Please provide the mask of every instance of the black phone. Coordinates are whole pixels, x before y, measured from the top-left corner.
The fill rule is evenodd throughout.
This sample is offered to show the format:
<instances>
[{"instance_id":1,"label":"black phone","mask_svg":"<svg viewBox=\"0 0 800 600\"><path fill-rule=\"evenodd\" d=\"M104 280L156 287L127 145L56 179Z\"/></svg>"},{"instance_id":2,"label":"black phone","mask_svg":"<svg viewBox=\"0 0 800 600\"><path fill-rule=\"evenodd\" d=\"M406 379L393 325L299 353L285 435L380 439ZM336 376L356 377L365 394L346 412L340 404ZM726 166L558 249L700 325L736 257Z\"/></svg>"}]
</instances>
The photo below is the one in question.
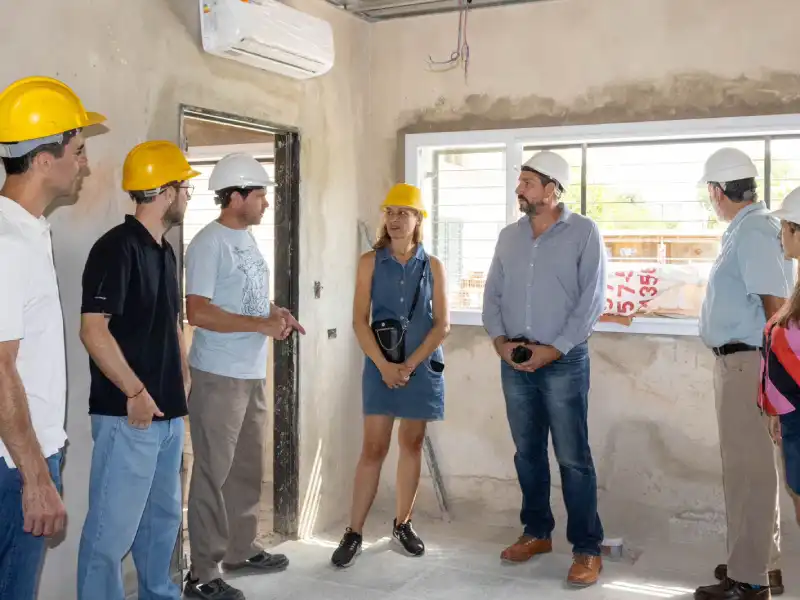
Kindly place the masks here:
<instances>
[{"instance_id":1,"label":"black phone","mask_svg":"<svg viewBox=\"0 0 800 600\"><path fill-rule=\"evenodd\" d=\"M511 355L511 360L516 364L520 364L528 361L532 356L532 352L528 347L520 345L514 348ZM530 344L530 342L527 338L521 337L516 337L509 340L509 342L523 344Z\"/></svg>"},{"instance_id":2,"label":"black phone","mask_svg":"<svg viewBox=\"0 0 800 600\"><path fill-rule=\"evenodd\" d=\"M532 351L528 347L524 346L518 346L513 349L511 356L511 360L516 364L521 364L527 362L532 356Z\"/></svg>"}]
</instances>

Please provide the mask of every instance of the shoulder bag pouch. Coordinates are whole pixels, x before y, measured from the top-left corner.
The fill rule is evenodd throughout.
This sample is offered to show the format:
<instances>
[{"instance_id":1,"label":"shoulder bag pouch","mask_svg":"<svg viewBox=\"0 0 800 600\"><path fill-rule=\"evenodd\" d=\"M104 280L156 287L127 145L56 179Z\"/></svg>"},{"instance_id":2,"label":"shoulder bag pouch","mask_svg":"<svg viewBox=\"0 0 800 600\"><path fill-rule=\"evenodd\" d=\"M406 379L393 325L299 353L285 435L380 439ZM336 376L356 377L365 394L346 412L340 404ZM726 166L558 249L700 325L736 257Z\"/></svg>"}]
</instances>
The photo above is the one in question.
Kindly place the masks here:
<instances>
[{"instance_id":1,"label":"shoulder bag pouch","mask_svg":"<svg viewBox=\"0 0 800 600\"><path fill-rule=\"evenodd\" d=\"M386 360L391 363L400 364L405 363L406 357L404 338L407 327L413 316L425 277L427 268L427 258L422 265L422 271L410 309L407 321L403 323L398 319L384 319L373 322L371 326L377 342Z\"/></svg>"}]
</instances>

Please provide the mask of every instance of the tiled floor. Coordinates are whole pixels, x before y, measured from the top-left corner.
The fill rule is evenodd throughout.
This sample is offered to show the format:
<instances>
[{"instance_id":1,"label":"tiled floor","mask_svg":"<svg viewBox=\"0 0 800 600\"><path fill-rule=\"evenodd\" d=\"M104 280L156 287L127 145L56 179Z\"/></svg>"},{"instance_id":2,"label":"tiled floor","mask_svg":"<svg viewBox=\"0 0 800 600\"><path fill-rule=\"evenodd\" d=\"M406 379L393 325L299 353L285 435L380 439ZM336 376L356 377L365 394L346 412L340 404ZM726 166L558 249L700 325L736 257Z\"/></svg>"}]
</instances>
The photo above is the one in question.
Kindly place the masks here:
<instances>
[{"instance_id":1,"label":"tiled floor","mask_svg":"<svg viewBox=\"0 0 800 600\"><path fill-rule=\"evenodd\" d=\"M671 598L690 598L696 586L711 583L711 572L724 547L718 538L690 544L674 542L666 546L654 540L638 548L637 559L606 560L601 583L590 588L577 590L565 586L564 579L571 561L569 549L563 541L557 539L555 552L521 565L501 564L499 553L508 541L513 541L517 532L502 528L468 526L432 521L417 523L417 530L425 534L428 550L425 557L411 559L399 553L396 546L388 537L373 539L353 567L343 571L334 569L328 561L341 532L308 541L283 543L272 550L287 554L292 562L287 572L275 575L242 575L231 578L231 582L245 592L248 600L368 600L428 600L496 598L507 600L539 598L565 598L577 594L584 600ZM784 556L784 577L788 591L782 598L794 600L800 598L800 576L790 568L800 555L793 552ZM389 533L390 525L387 518L381 526L371 522L371 528Z\"/></svg>"},{"instance_id":2,"label":"tiled floor","mask_svg":"<svg viewBox=\"0 0 800 600\"><path fill-rule=\"evenodd\" d=\"M517 538L518 530L492 524L516 522L516 515L488 515L478 507L467 504L456 509L459 520L450 524L439 519L437 511L427 512L421 506L414 525L428 545L425 557L411 559L400 553L390 538L392 516L373 513L367 523L368 545L354 566L341 572L330 565L330 557L343 531L343 526L309 541L281 543L270 551L287 553L292 563L286 572L274 575L231 575L230 581L245 592L248 600L474 600L485 598L509 600L540 598L545 600L572 597L577 600L634 600L691 598L695 587L713 583L712 568L724 559L724 516L701 513L677 516L660 514L642 506L622 505L601 496L600 509L608 536L625 535L626 555L620 560L606 560L600 584L580 591L566 586L564 580L572 558L561 527L555 531L553 553L521 565L506 565L498 559L502 549ZM800 562L800 529L792 522L784 522L782 568L787 591L780 600L800 600L800 571L792 568ZM273 547L271 482L265 484L259 528L264 545ZM563 508L555 497L552 502L557 522L564 524ZM191 469L191 445L187 443L186 468Z\"/></svg>"}]
</instances>

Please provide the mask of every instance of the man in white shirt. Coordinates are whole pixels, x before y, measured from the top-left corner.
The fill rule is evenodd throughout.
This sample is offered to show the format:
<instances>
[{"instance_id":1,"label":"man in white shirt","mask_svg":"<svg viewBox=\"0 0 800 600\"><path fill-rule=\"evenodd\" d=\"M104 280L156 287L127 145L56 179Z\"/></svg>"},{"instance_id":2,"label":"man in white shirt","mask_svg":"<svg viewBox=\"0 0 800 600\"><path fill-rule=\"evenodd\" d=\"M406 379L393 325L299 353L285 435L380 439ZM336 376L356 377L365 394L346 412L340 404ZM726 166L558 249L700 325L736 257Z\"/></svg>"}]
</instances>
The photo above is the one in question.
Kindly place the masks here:
<instances>
[{"instance_id":1,"label":"man in white shirt","mask_svg":"<svg viewBox=\"0 0 800 600\"><path fill-rule=\"evenodd\" d=\"M284 339L295 330L305 332L289 311L270 302L269 269L248 227L259 224L268 205L265 189L274 185L262 165L250 155L235 153L221 159L210 176L209 186L222 210L219 218L202 229L191 242L186 253L187 316L190 324L196 327L189 357L192 381L189 414L194 462L188 500L188 524L191 549L191 571L187 574L185 595L203 600L244 600L242 592L226 583L219 575L219 562L228 570L243 568L261 573L284 570L290 561L283 555L269 555L256 540L263 471L267 416L266 387L268 338Z\"/></svg>"},{"instance_id":2,"label":"man in white shirt","mask_svg":"<svg viewBox=\"0 0 800 600\"><path fill-rule=\"evenodd\" d=\"M0 390L0 596L17 600L33 600L45 546L45 537L58 534L64 528L66 513L60 497L60 474L61 454L65 441L66 370L63 322L53 258L49 224L42 214L56 198L74 194L86 161L82 129L106 120L102 115L86 112L79 99L67 85L49 78L31 77L15 82L0 93L0 155L7 178L0 192Z\"/></svg>"}]
</instances>

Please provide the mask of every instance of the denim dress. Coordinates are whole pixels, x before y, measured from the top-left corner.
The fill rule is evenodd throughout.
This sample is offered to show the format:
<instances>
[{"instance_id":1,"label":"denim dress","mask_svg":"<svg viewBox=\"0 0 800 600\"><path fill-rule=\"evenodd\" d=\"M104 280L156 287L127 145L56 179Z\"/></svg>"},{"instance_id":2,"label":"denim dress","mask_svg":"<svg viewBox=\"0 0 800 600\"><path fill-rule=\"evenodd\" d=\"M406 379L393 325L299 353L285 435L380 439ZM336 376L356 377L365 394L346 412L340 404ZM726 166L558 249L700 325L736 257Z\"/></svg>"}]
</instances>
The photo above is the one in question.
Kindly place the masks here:
<instances>
[{"instance_id":1,"label":"denim dress","mask_svg":"<svg viewBox=\"0 0 800 600\"><path fill-rule=\"evenodd\" d=\"M389 247L376 250L374 271L371 290L372 298L372 321L393 318L406 322L424 265L425 276L416 307L405 333L405 355L408 359L422 343L433 327L432 293L433 287L433 278L427 254L419 243L415 255L403 266L392 256ZM366 357L362 379L363 410L365 415L384 415L403 419L433 421L442 420L444 416L444 397L445 389L443 373L431 369L431 359L444 364L442 347L440 346L419 365L404 387L391 389L386 386L377 367L370 358Z\"/></svg>"}]
</instances>

